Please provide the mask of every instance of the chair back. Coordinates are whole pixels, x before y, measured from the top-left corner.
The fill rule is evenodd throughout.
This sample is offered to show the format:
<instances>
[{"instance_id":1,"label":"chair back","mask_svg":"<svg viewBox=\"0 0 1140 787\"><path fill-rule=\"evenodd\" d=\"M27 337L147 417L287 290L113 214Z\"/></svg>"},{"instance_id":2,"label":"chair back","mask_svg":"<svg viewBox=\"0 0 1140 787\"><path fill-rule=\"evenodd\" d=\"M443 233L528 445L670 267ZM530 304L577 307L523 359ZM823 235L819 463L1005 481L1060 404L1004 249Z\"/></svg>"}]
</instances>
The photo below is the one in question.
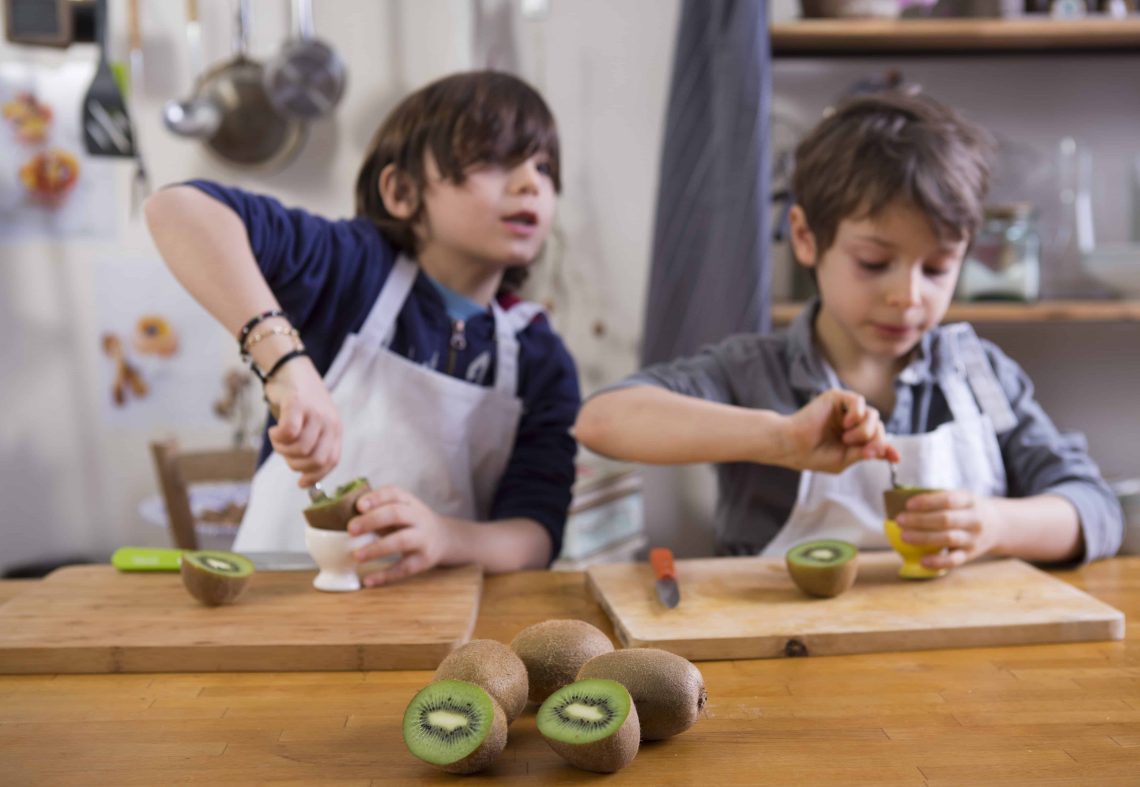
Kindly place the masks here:
<instances>
[{"instance_id":1,"label":"chair back","mask_svg":"<svg viewBox=\"0 0 1140 787\"><path fill-rule=\"evenodd\" d=\"M198 549L196 522L190 503L190 487L196 483L214 481L240 481L252 479L256 467L257 453L253 448L239 448L216 450L182 451L175 439L151 442L150 447L155 464L162 497L164 501L172 540L175 546L184 549Z\"/></svg>"}]
</instances>

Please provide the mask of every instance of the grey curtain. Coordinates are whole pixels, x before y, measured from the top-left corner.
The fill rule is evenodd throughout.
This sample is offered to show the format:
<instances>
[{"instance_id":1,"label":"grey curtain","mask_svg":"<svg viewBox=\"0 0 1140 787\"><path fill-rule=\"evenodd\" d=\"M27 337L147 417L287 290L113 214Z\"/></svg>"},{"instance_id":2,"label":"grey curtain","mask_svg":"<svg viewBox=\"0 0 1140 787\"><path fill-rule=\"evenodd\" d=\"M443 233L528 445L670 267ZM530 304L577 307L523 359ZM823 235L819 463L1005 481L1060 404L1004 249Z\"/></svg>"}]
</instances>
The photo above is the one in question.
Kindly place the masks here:
<instances>
[{"instance_id":1,"label":"grey curtain","mask_svg":"<svg viewBox=\"0 0 1140 787\"><path fill-rule=\"evenodd\" d=\"M737 332L768 330L770 311L768 131L771 95L767 0L683 0L674 60L659 181L652 258L641 357L643 365L691 354L703 345Z\"/></svg>"}]
</instances>

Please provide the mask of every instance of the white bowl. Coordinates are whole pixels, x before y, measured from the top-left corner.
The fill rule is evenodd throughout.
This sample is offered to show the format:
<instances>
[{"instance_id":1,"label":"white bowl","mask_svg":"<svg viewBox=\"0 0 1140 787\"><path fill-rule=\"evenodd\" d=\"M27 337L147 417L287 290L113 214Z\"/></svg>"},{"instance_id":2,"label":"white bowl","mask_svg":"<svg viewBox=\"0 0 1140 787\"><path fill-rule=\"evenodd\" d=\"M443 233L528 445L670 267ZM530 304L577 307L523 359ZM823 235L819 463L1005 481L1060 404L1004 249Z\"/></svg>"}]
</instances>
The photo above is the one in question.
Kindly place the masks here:
<instances>
[{"instance_id":1,"label":"white bowl","mask_svg":"<svg viewBox=\"0 0 1140 787\"><path fill-rule=\"evenodd\" d=\"M1124 555L1140 555L1140 479L1128 479L1110 483L1119 500L1124 512L1124 538L1119 554Z\"/></svg>"},{"instance_id":2,"label":"white bowl","mask_svg":"<svg viewBox=\"0 0 1140 787\"><path fill-rule=\"evenodd\" d=\"M1116 244L1097 247L1083 256L1083 266L1091 276L1125 296L1132 297L1140 297L1140 243L1134 244Z\"/></svg>"}]
</instances>

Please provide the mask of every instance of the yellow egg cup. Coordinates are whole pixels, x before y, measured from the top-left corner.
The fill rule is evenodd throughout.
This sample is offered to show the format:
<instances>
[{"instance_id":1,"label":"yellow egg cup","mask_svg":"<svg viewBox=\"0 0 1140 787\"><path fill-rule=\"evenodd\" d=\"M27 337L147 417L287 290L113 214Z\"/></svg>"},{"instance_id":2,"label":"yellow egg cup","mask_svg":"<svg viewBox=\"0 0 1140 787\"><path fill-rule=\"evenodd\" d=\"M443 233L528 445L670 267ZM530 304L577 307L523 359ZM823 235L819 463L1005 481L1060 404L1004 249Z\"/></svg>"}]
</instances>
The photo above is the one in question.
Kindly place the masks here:
<instances>
[{"instance_id":1,"label":"yellow egg cup","mask_svg":"<svg viewBox=\"0 0 1140 787\"><path fill-rule=\"evenodd\" d=\"M895 518L905 509L908 500L914 496L939 490L924 488L901 487L885 491L884 498L887 516L884 522L884 531L891 546L903 559L903 564L899 571L899 576L904 579L928 579L944 576L948 569L931 569L921 563L922 557L939 553L944 548L939 546L927 546L911 544L902 540L901 529Z\"/></svg>"}]
</instances>

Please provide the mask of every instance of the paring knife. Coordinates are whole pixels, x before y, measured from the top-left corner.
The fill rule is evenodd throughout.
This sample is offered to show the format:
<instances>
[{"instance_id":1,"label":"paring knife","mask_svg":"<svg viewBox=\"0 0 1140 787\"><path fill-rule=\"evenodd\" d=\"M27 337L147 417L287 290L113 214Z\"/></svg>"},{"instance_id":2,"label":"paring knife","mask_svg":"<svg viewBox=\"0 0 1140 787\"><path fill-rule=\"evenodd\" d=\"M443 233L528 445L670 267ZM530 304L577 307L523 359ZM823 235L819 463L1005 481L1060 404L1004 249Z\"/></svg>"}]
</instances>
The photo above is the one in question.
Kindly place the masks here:
<instances>
[{"instance_id":1,"label":"paring knife","mask_svg":"<svg viewBox=\"0 0 1140 787\"><path fill-rule=\"evenodd\" d=\"M680 593L676 578L673 554L669 548L658 547L651 549L649 556L656 580L655 586L658 599L666 608L674 608L680 603Z\"/></svg>"}]
</instances>

